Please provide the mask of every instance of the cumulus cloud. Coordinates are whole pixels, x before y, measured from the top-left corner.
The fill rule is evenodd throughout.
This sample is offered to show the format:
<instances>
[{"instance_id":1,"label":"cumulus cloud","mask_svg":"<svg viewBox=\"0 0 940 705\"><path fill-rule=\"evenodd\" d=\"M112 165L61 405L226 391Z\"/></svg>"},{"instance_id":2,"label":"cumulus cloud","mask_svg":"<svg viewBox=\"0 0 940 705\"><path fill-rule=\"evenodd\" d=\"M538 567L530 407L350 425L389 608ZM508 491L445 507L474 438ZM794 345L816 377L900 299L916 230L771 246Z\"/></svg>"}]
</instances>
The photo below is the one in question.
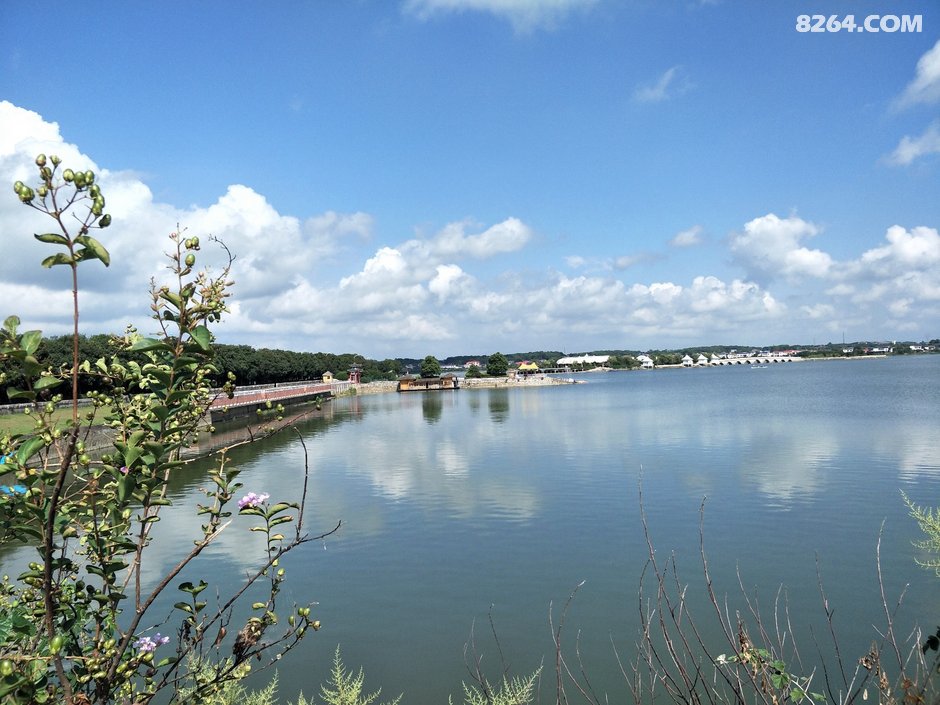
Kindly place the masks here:
<instances>
[{"instance_id":1,"label":"cumulus cloud","mask_svg":"<svg viewBox=\"0 0 940 705\"><path fill-rule=\"evenodd\" d=\"M897 100L896 107L904 108L919 104L930 104L940 101L940 39L936 44L921 57L916 65L915 76Z\"/></svg>"},{"instance_id":2,"label":"cumulus cloud","mask_svg":"<svg viewBox=\"0 0 940 705\"><path fill-rule=\"evenodd\" d=\"M743 267L743 276L698 271L673 278L649 275L639 263L656 259L650 253L617 257L601 250L564 259L568 275L539 263L544 251L534 252L535 231L523 219L510 216L494 223L451 222L426 235L401 237L381 232L384 243L372 244L378 226L370 214L330 212L301 217L280 213L263 194L246 184L232 184L210 206L182 208L159 202L137 174L107 170L64 139L57 125L9 103L0 104L0 184L32 177L36 152L59 153L68 164L96 170L115 222L101 237L111 251L113 264L108 270L95 261L83 266L82 325L86 333L117 332L130 322L149 333L146 281L166 275L162 253L168 246L167 235L181 223L192 235L221 237L236 255L231 311L217 330L220 341L299 350L354 351L374 357L419 356L576 345L580 348L644 347L727 339L797 339L800 321L811 319L823 327L856 320L882 331L889 322L894 330L926 330L940 318L940 236L935 228L892 226L882 243L841 262L807 244L821 229L810 221L771 213L751 220L727 240L734 262ZM24 207L9 193L0 200L0 235L3 239L5 267L0 272L5 316L17 312L27 325L56 335L69 329L69 283L62 269L42 270L37 264L51 250L30 236L48 229L51 221ZM698 244L704 227L697 225L673 236L670 245L680 247ZM219 266L208 243L199 254L199 265Z\"/></svg>"},{"instance_id":3,"label":"cumulus cloud","mask_svg":"<svg viewBox=\"0 0 940 705\"><path fill-rule=\"evenodd\" d=\"M889 275L915 270L932 271L940 262L940 235L936 229L925 227L917 227L909 231L896 224L887 230L885 238L888 244L865 251L858 262L862 265Z\"/></svg>"},{"instance_id":4,"label":"cumulus cloud","mask_svg":"<svg viewBox=\"0 0 940 705\"><path fill-rule=\"evenodd\" d=\"M900 166L907 166L920 157L940 153L940 121L935 121L926 129L924 133L917 137L904 136L887 160L890 164Z\"/></svg>"},{"instance_id":5,"label":"cumulus cloud","mask_svg":"<svg viewBox=\"0 0 940 705\"><path fill-rule=\"evenodd\" d=\"M517 251L524 247L532 237L531 229L517 218L509 218L478 234L466 235L467 223L453 223L448 225L427 244L427 250L440 257L454 257L467 256L479 259L484 259L500 254ZM424 244L414 243L415 249L424 249Z\"/></svg>"},{"instance_id":6,"label":"cumulus cloud","mask_svg":"<svg viewBox=\"0 0 940 705\"><path fill-rule=\"evenodd\" d=\"M641 103L659 103L684 93L690 88L690 84L681 67L675 66L665 71L654 83L638 87L634 93L634 99Z\"/></svg>"},{"instance_id":7,"label":"cumulus cloud","mask_svg":"<svg viewBox=\"0 0 940 705\"><path fill-rule=\"evenodd\" d=\"M802 241L816 236L820 231L817 225L794 216L783 218L771 213L747 222L742 232L733 233L730 240L731 249L736 261L746 269L750 276L760 281L769 281L781 277L792 280L808 277L826 277L833 263L832 258L826 253L819 250L807 248L801 245Z\"/></svg>"},{"instance_id":8,"label":"cumulus cloud","mask_svg":"<svg viewBox=\"0 0 940 705\"><path fill-rule=\"evenodd\" d=\"M484 12L509 21L517 32L525 33L538 29L551 29L575 10L591 8L597 0L406 0L403 6L404 11L424 20L437 15L469 11Z\"/></svg>"},{"instance_id":9,"label":"cumulus cloud","mask_svg":"<svg viewBox=\"0 0 940 705\"><path fill-rule=\"evenodd\" d=\"M111 253L112 266L106 269L97 262L90 262L80 269L83 314L81 320L83 329L90 332L118 332L129 322L149 331L147 283L151 278L162 279L167 273L163 252L169 248L168 234L182 224L189 234L202 236L204 247L198 257L199 265L220 265L222 253L207 242L209 234L222 239L236 255L235 273L240 316L230 316L227 326L231 331L239 320L247 332L260 327L251 317L260 315L275 295L288 286L300 283L325 243L345 237L366 237L371 229L371 218L364 213L342 214L331 212L311 218L302 226L298 218L279 214L262 195L245 185L232 185L216 202L205 208L181 208L156 201L149 187L134 173L112 171L97 163L63 138L58 125L4 100L0 104L0 183L35 181L34 155L40 153L60 155L65 167L95 170L114 224L100 235ZM37 263L51 252L51 248L32 239L32 233L50 231L52 220L11 198L0 198L0 231L3 235L5 262L0 281L5 292L3 316L16 311L51 335L69 331L68 307L57 306L69 286L65 269L40 270Z\"/></svg>"},{"instance_id":10,"label":"cumulus cloud","mask_svg":"<svg viewBox=\"0 0 940 705\"><path fill-rule=\"evenodd\" d=\"M881 318L881 325L888 325L899 332L918 331L935 325L940 312L940 234L936 229L921 226L909 229L893 225L885 234L885 244L865 251L860 257L840 263L833 273L833 278L840 282L825 292L836 301L850 304L871 323L873 312Z\"/></svg>"}]
</instances>

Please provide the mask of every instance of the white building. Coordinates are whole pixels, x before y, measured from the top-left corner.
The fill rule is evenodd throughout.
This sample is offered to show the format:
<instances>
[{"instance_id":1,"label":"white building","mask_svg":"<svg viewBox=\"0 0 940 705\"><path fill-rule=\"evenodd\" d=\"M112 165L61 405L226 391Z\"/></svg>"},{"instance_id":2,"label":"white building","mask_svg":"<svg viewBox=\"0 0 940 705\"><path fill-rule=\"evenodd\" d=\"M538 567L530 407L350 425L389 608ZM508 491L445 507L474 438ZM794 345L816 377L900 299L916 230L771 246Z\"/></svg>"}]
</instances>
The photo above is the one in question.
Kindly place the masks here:
<instances>
[{"instance_id":1,"label":"white building","mask_svg":"<svg viewBox=\"0 0 940 705\"><path fill-rule=\"evenodd\" d=\"M609 355L582 355L580 356L572 356L559 358L556 364L560 366L581 365L606 365L610 357Z\"/></svg>"}]
</instances>

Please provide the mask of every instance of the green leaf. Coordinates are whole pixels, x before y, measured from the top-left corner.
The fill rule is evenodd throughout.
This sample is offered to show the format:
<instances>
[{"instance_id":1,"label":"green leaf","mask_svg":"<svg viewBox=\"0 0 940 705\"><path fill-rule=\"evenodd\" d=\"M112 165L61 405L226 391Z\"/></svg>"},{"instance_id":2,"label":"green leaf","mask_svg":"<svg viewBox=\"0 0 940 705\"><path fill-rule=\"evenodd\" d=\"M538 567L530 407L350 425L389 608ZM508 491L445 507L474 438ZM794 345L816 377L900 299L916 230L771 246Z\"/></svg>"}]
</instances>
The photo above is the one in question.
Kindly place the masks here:
<instances>
[{"instance_id":1,"label":"green leaf","mask_svg":"<svg viewBox=\"0 0 940 705\"><path fill-rule=\"evenodd\" d=\"M86 250L91 252L93 257L98 259L103 262L106 267L110 265L110 256L106 248L98 241L94 238L88 235L81 235L76 238L76 242L85 246Z\"/></svg>"},{"instance_id":2,"label":"green leaf","mask_svg":"<svg viewBox=\"0 0 940 705\"><path fill-rule=\"evenodd\" d=\"M291 503L279 502L270 507L268 511L268 516L273 516L276 514L292 508L294 509L298 508L298 505Z\"/></svg>"},{"instance_id":3,"label":"green leaf","mask_svg":"<svg viewBox=\"0 0 940 705\"><path fill-rule=\"evenodd\" d=\"M145 430L138 429L132 432L128 439L128 445L137 445L143 440L147 433Z\"/></svg>"},{"instance_id":4,"label":"green leaf","mask_svg":"<svg viewBox=\"0 0 940 705\"><path fill-rule=\"evenodd\" d=\"M34 234L34 237L41 242L52 244L57 244L67 246L69 245L69 240L60 234L52 233L46 233L44 234Z\"/></svg>"},{"instance_id":5,"label":"green leaf","mask_svg":"<svg viewBox=\"0 0 940 705\"><path fill-rule=\"evenodd\" d=\"M14 525L12 528L17 535L21 534L30 536L35 539L41 539L42 537L38 529L31 525L23 524L21 525Z\"/></svg>"},{"instance_id":6,"label":"green leaf","mask_svg":"<svg viewBox=\"0 0 940 705\"><path fill-rule=\"evenodd\" d=\"M151 338L141 338L128 348L129 351L134 352L146 352L159 349L167 349L167 346L165 342Z\"/></svg>"},{"instance_id":7,"label":"green leaf","mask_svg":"<svg viewBox=\"0 0 940 705\"><path fill-rule=\"evenodd\" d=\"M37 350L42 339L42 333L38 330L31 330L22 334L21 341L22 348L26 351L28 355L33 355Z\"/></svg>"},{"instance_id":8,"label":"green leaf","mask_svg":"<svg viewBox=\"0 0 940 705\"><path fill-rule=\"evenodd\" d=\"M127 450L124 454L124 465L128 468L132 468L137 459L139 458L142 453L142 449L137 446L132 445L128 446Z\"/></svg>"},{"instance_id":9,"label":"green leaf","mask_svg":"<svg viewBox=\"0 0 940 705\"><path fill-rule=\"evenodd\" d=\"M50 376L42 376L34 384L34 390L40 391L54 387L62 383L64 380Z\"/></svg>"},{"instance_id":10,"label":"green leaf","mask_svg":"<svg viewBox=\"0 0 940 705\"><path fill-rule=\"evenodd\" d=\"M180 298L176 293L169 291L161 291L160 297L172 304L175 308L180 309L182 308L182 302Z\"/></svg>"},{"instance_id":11,"label":"green leaf","mask_svg":"<svg viewBox=\"0 0 940 705\"><path fill-rule=\"evenodd\" d=\"M11 387L7 389L7 396L10 401L20 399L28 401L32 401L36 395L34 392L26 390L22 390Z\"/></svg>"},{"instance_id":12,"label":"green leaf","mask_svg":"<svg viewBox=\"0 0 940 705\"><path fill-rule=\"evenodd\" d=\"M19 317L15 315L11 315L6 318L3 325L4 329L11 335L15 335L17 328L21 323L21 321Z\"/></svg>"},{"instance_id":13,"label":"green leaf","mask_svg":"<svg viewBox=\"0 0 940 705\"><path fill-rule=\"evenodd\" d=\"M42 260L41 265L46 268L50 268L56 265L72 265L75 261L70 257L62 253L58 253Z\"/></svg>"},{"instance_id":14,"label":"green leaf","mask_svg":"<svg viewBox=\"0 0 940 705\"><path fill-rule=\"evenodd\" d=\"M202 324L192 329L190 333L191 337L199 346L204 351L209 351L211 344L211 334L208 328Z\"/></svg>"},{"instance_id":15,"label":"green leaf","mask_svg":"<svg viewBox=\"0 0 940 705\"><path fill-rule=\"evenodd\" d=\"M118 479L117 484L118 493L117 494L118 501L123 504L127 499L128 496L132 493L136 485L134 473L129 472Z\"/></svg>"},{"instance_id":16,"label":"green leaf","mask_svg":"<svg viewBox=\"0 0 940 705\"><path fill-rule=\"evenodd\" d=\"M37 359L32 355L25 355L22 361L23 363L23 374L30 378L35 378L39 376L42 370L42 368Z\"/></svg>"},{"instance_id":17,"label":"green leaf","mask_svg":"<svg viewBox=\"0 0 940 705\"><path fill-rule=\"evenodd\" d=\"M42 438L38 436L34 436L26 441L17 449L16 456L17 461L22 465L25 465L29 458L36 454L39 450L45 446L45 443Z\"/></svg>"},{"instance_id":18,"label":"green leaf","mask_svg":"<svg viewBox=\"0 0 940 705\"><path fill-rule=\"evenodd\" d=\"M166 398L166 403L170 405L175 404L187 398L191 393L190 391L186 390L178 390L170 393Z\"/></svg>"}]
</instances>

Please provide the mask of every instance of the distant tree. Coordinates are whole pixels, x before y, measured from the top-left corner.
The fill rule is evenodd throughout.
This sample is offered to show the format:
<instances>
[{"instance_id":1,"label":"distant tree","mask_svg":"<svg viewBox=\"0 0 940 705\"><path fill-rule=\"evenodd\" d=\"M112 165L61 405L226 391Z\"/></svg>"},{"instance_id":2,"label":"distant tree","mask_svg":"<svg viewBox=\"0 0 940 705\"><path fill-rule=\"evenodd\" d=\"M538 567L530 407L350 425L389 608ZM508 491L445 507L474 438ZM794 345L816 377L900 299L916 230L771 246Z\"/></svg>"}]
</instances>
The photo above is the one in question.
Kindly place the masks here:
<instances>
[{"instance_id":1,"label":"distant tree","mask_svg":"<svg viewBox=\"0 0 940 705\"><path fill-rule=\"evenodd\" d=\"M423 360L420 367L421 377L427 378L432 377L439 377L441 374L441 366L438 360L434 356L428 355Z\"/></svg>"},{"instance_id":2,"label":"distant tree","mask_svg":"<svg viewBox=\"0 0 940 705\"><path fill-rule=\"evenodd\" d=\"M507 359L501 352L496 352L488 358L486 365L486 371L489 376L505 376L510 365Z\"/></svg>"},{"instance_id":3,"label":"distant tree","mask_svg":"<svg viewBox=\"0 0 940 705\"><path fill-rule=\"evenodd\" d=\"M472 365L466 370L465 377L470 379L479 378L483 376L481 369L478 365Z\"/></svg>"}]
</instances>

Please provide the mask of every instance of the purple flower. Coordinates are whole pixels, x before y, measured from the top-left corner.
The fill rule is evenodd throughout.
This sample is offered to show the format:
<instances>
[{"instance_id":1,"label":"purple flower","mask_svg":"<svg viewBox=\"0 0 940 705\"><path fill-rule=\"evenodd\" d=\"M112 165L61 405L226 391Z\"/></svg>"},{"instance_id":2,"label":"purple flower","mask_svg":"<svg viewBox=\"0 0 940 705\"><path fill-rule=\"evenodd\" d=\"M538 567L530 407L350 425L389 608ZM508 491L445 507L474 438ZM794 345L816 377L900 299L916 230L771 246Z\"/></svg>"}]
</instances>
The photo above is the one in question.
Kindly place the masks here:
<instances>
[{"instance_id":1,"label":"purple flower","mask_svg":"<svg viewBox=\"0 0 940 705\"><path fill-rule=\"evenodd\" d=\"M123 466L120 468L120 472L125 475L127 474L129 470L127 466Z\"/></svg>"},{"instance_id":2,"label":"purple flower","mask_svg":"<svg viewBox=\"0 0 940 705\"><path fill-rule=\"evenodd\" d=\"M134 644L134 647L143 653L149 653L154 651L158 647L169 642L169 637L156 633L154 637L144 636L140 637Z\"/></svg>"},{"instance_id":3,"label":"purple flower","mask_svg":"<svg viewBox=\"0 0 940 705\"><path fill-rule=\"evenodd\" d=\"M239 509L250 508L254 508L268 500L270 496L268 493L257 494L253 492L250 492L238 501L238 505Z\"/></svg>"}]
</instances>

